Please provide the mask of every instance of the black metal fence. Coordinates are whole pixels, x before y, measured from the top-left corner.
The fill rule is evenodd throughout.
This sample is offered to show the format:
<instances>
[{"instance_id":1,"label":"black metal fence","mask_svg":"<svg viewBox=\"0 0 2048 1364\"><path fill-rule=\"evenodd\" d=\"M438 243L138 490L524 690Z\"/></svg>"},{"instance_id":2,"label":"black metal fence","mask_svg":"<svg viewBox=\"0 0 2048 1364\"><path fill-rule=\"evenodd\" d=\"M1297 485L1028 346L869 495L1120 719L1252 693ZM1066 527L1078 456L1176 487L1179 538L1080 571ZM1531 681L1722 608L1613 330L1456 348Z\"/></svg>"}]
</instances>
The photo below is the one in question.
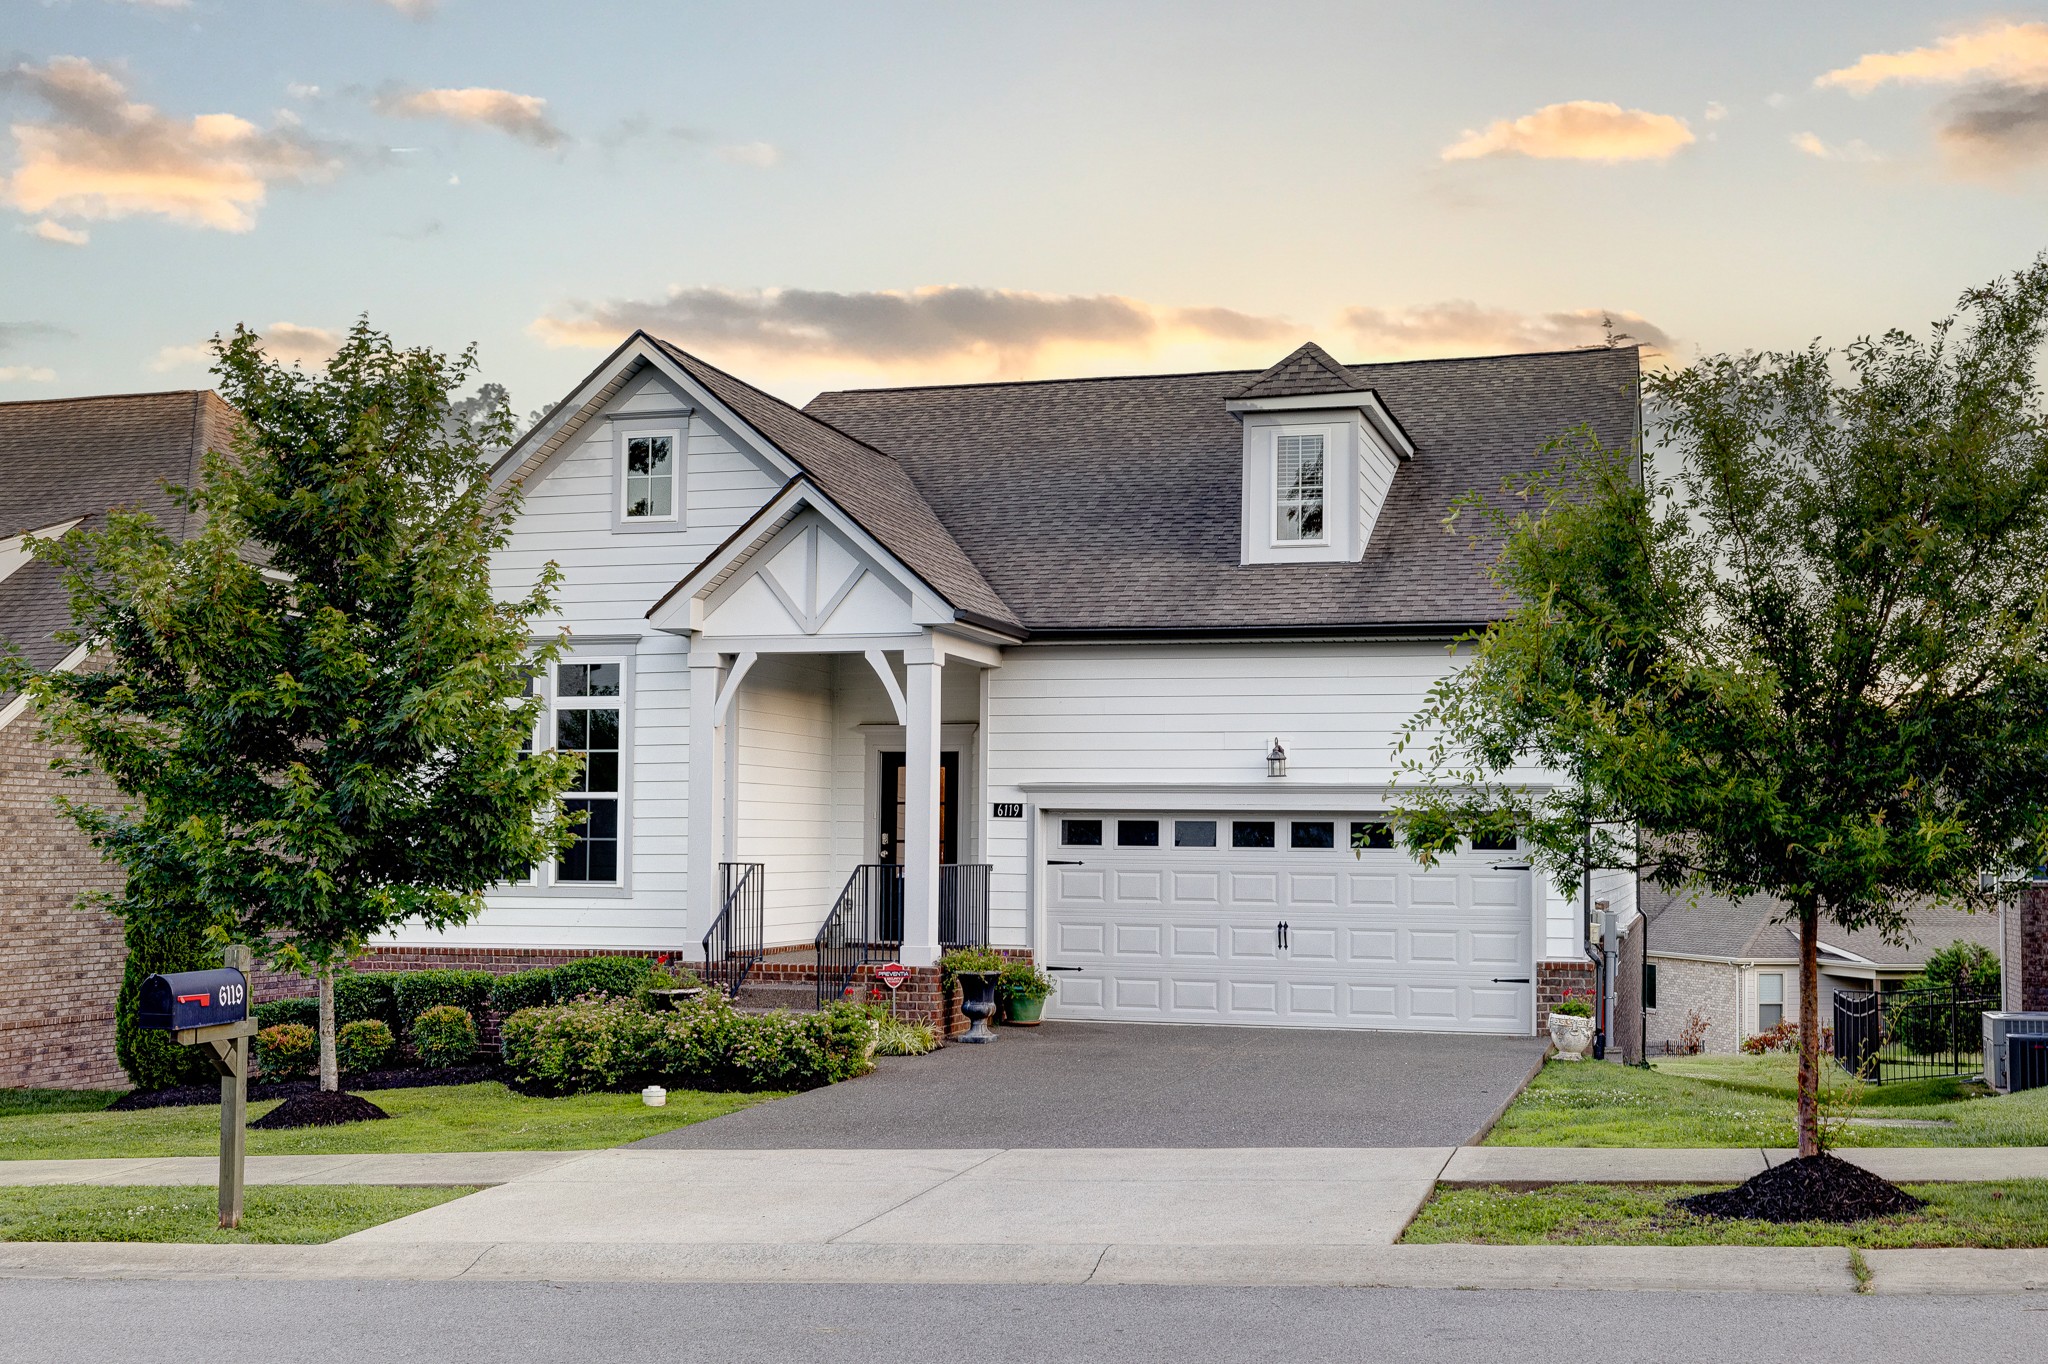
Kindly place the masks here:
<instances>
[{"instance_id":1,"label":"black metal fence","mask_svg":"<svg viewBox=\"0 0 2048 1364\"><path fill-rule=\"evenodd\" d=\"M816 937L816 996L819 1007L841 996L862 964L891 961L900 951L903 935L904 901L903 869L899 864L877 863L860 865L853 871Z\"/></svg>"},{"instance_id":2,"label":"black metal fence","mask_svg":"<svg viewBox=\"0 0 2048 1364\"><path fill-rule=\"evenodd\" d=\"M939 867L939 941L943 949L986 946L989 939L989 888L990 866L986 864L944 864Z\"/></svg>"},{"instance_id":3,"label":"black metal fence","mask_svg":"<svg viewBox=\"0 0 2048 1364\"><path fill-rule=\"evenodd\" d=\"M721 990L729 996L737 995L751 969L761 960L765 938L765 872L762 863L720 863L721 909L702 942L705 963L703 977L707 985Z\"/></svg>"},{"instance_id":4,"label":"black metal fence","mask_svg":"<svg viewBox=\"0 0 2048 1364\"><path fill-rule=\"evenodd\" d=\"M1981 1013L2002 1007L1997 996L1952 987L1885 991L1836 991L1831 1049L1837 1062L1845 1069L1872 1083L1979 1073L1983 1069Z\"/></svg>"}]
</instances>

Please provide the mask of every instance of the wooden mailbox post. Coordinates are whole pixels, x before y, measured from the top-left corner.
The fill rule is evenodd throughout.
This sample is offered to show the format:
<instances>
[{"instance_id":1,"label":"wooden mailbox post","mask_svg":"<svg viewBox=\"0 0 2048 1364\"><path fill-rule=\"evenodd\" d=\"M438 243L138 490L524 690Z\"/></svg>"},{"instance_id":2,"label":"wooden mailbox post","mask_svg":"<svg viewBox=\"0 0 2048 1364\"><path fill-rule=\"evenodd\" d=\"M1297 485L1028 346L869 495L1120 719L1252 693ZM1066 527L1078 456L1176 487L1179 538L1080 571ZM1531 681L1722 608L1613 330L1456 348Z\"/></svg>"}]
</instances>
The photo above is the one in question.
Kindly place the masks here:
<instances>
[{"instance_id":1,"label":"wooden mailbox post","mask_svg":"<svg viewBox=\"0 0 2048 1364\"><path fill-rule=\"evenodd\" d=\"M139 1023L144 1027L170 1032L180 1044L208 1046L221 1077L222 1100L218 1191L220 1228L238 1228L243 1214L246 1136L247 1087L251 1056L251 1040L259 1025L247 1013L247 976L253 960L248 947L234 944L225 950L223 970L154 975L143 982Z\"/></svg>"}]
</instances>

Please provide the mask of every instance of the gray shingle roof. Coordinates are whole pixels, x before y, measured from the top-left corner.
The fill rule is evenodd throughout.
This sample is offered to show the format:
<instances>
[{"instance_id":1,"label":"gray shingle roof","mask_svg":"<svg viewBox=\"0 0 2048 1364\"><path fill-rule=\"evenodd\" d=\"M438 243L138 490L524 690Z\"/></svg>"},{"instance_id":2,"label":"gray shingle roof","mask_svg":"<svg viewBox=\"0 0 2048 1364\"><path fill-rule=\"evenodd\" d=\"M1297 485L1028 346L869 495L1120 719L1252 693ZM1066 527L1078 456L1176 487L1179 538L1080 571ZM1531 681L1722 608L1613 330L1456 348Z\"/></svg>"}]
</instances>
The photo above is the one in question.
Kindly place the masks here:
<instances>
[{"instance_id":1,"label":"gray shingle roof","mask_svg":"<svg viewBox=\"0 0 2048 1364\"><path fill-rule=\"evenodd\" d=\"M1233 396L1241 399L1282 397L1354 391L1358 386L1349 371L1314 342L1307 342L1262 373Z\"/></svg>"},{"instance_id":2,"label":"gray shingle roof","mask_svg":"<svg viewBox=\"0 0 2048 1364\"><path fill-rule=\"evenodd\" d=\"M658 338L656 342L681 367L809 474L828 498L957 608L979 623L1014 633L1019 632L1019 620L956 541L896 458Z\"/></svg>"},{"instance_id":3,"label":"gray shingle roof","mask_svg":"<svg viewBox=\"0 0 2048 1364\"><path fill-rule=\"evenodd\" d=\"M1352 389L1374 389L1418 446L1415 459L1402 462L1361 563L1244 566L1240 561L1241 428L1224 405L1275 370L821 393L804 411L900 461L946 531L1032 633L1459 628L1496 618L1504 604L1484 572L1499 547L1443 530L1452 499L1474 489L1492 493L1505 475L1539 466L1541 444L1584 422L1608 444L1627 445L1636 435L1638 358L1631 348L1343 367ZM1283 366L1322 363L1298 351Z\"/></svg>"},{"instance_id":4,"label":"gray shingle roof","mask_svg":"<svg viewBox=\"0 0 2048 1364\"><path fill-rule=\"evenodd\" d=\"M1799 951L1796 927L1781 920L1787 907L1770 897L1751 897L1735 902L1719 896L1683 892L1673 895L1645 885L1641 905L1650 919L1650 953L1731 960L1796 961ZM1908 942L1903 946L1887 943L1875 930L1848 932L1822 924L1820 943L1883 966L1918 967L1934 952L1961 938L1995 950L1999 947L1999 921L1995 915L1924 904L1910 911Z\"/></svg>"},{"instance_id":5,"label":"gray shingle roof","mask_svg":"<svg viewBox=\"0 0 2048 1364\"><path fill-rule=\"evenodd\" d=\"M194 483L204 450L228 446L235 411L211 391L173 392L0 403L0 539L86 517L88 528L110 509L138 509L150 512L177 537L187 534L187 516L164 492L162 485ZM0 639L13 643L36 667L52 667L70 651L53 636L68 623L68 602L58 573L43 563L30 563L0 582Z\"/></svg>"}]
</instances>

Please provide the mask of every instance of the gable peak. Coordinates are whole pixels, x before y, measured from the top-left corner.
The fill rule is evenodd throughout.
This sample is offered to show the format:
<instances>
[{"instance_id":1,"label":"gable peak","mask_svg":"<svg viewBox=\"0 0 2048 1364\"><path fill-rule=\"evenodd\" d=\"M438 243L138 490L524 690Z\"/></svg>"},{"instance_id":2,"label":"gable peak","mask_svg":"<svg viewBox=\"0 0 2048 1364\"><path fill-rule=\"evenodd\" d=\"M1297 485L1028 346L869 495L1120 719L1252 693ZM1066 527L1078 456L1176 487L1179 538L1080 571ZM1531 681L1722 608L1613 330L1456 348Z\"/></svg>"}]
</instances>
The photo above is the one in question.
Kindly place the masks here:
<instances>
[{"instance_id":1,"label":"gable peak","mask_svg":"<svg viewBox=\"0 0 2048 1364\"><path fill-rule=\"evenodd\" d=\"M1315 342L1305 343L1257 376L1235 396L1241 399L1294 396L1312 394L1356 391L1360 386L1355 377Z\"/></svg>"}]
</instances>

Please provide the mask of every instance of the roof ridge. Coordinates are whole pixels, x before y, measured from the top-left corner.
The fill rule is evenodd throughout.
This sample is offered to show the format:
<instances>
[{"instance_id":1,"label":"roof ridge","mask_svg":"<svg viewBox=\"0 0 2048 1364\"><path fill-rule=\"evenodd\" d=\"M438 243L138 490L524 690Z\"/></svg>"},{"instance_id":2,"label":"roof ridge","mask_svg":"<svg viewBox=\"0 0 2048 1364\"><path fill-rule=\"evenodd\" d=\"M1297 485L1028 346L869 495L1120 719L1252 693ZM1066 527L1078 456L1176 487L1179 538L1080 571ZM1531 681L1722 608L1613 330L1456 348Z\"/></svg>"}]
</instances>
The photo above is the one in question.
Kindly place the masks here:
<instances>
[{"instance_id":1,"label":"roof ridge","mask_svg":"<svg viewBox=\"0 0 2048 1364\"><path fill-rule=\"evenodd\" d=\"M7 408L70 403L83 403L141 398L172 398L203 394L219 395L211 388L189 388L183 389L142 391L122 393L75 395L64 397L0 400L0 408Z\"/></svg>"},{"instance_id":2,"label":"roof ridge","mask_svg":"<svg viewBox=\"0 0 2048 1364\"><path fill-rule=\"evenodd\" d=\"M651 337L654 341L674 358L678 357L708 370L855 444L897 464L910 474L893 453L871 443L814 414L779 397L663 338Z\"/></svg>"}]
</instances>

